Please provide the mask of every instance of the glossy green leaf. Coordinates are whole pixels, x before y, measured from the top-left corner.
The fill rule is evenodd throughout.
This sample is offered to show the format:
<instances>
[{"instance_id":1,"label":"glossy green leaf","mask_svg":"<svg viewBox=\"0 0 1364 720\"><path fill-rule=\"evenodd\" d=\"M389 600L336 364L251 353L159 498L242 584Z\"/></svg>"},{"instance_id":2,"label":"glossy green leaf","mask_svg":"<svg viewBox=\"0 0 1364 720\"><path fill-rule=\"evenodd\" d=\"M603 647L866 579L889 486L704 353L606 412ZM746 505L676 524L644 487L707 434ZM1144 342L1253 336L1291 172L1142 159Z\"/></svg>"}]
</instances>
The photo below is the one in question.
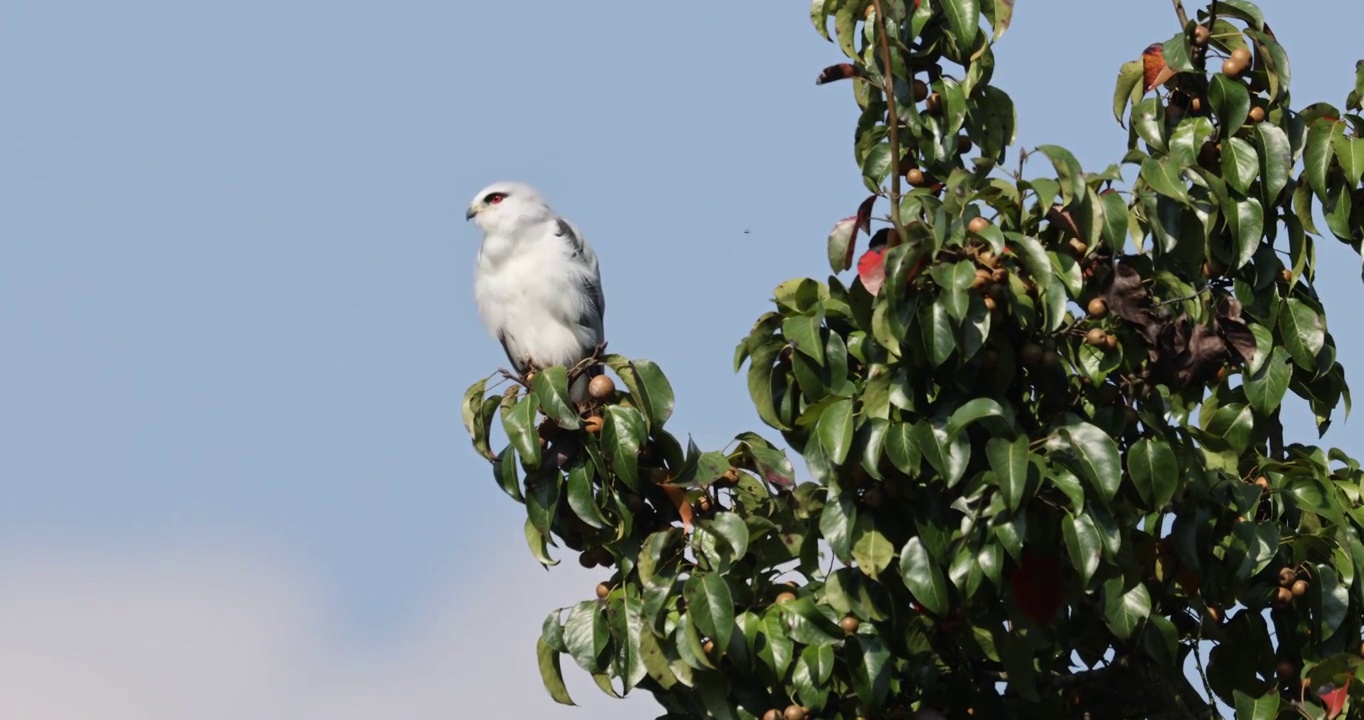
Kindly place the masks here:
<instances>
[{"instance_id":1,"label":"glossy green leaf","mask_svg":"<svg viewBox=\"0 0 1364 720\"><path fill-rule=\"evenodd\" d=\"M1240 138L1232 137L1223 141L1221 155L1222 171L1228 185L1243 195L1248 194L1251 186L1259 172L1260 163L1258 154L1250 143Z\"/></svg>"},{"instance_id":2,"label":"glossy green leaf","mask_svg":"<svg viewBox=\"0 0 1364 720\"><path fill-rule=\"evenodd\" d=\"M979 5L977 0L941 0L941 6L948 23L948 27L955 38L959 46L964 48L971 47L974 43L979 30Z\"/></svg>"},{"instance_id":3,"label":"glossy green leaf","mask_svg":"<svg viewBox=\"0 0 1364 720\"><path fill-rule=\"evenodd\" d=\"M1327 198L1327 177L1333 157L1331 139L1334 123L1328 121L1320 120L1309 124L1304 147L1304 163L1305 173L1316 196L1324 203Z\"/></svg>"},{"instance_id":4,"label":"glossy green leaf","mask_svg":"<svg viewBox=\"0 0 1364 720\"><path fill-rule=\"evenodd\" d=\"M1285 346L1298 366L1308 370L1316 370L1316 357L1323 347L1325 339L1325 329L1321 318L1314 309L1296 298L1286 298L1278 315L1280 332Z\"/></svg>"},{"instance_id":5,"label":"glossy green leaf","mask_svg":"<svg viewBox=\"0 0 1364 720\"><path fill-rule=\"evenodd\" d=\"M1275 347L1270 356L1259 368L1244 380L1245 393L1253 409L1261 415L1268 416L1280 405L1287 392L1292 374L1291 357L1284 347Z\"/></svg>"},{"instance_id":6,"label":"glossy green leaf","mask_svg":"<svg viewBox=\"0 0 1364 720\"><path fill-rule=\"evenodd\" d=\"M1262 196L1263 202L1269 205L1277 204L1279 196L1289 181L1294 159L1288 136L1282 129L1267 122L1257 123L1253 134L1259 155L1260 169L1264 192Z\"/></svg>"},{"instance_id":7,"label":"glossy green leaf","mask_svg":"<svg viewBox=\"0 0 1364 720\"><path fill-rule=\"evenodd\" d=\"M878 579L882 571L889 566L894 557L894 546L874 525L869 514L860 514L853 531L853 540L852 555L859 568L873 580Z\"/></svg>"},{"instance_id":8,"label":"glossy green leaf","mask_svg":"<svg viewBox=\"0 0 1364 720\"><path fill-rule=\"evenodd\" d=\"M845 463L851 445L854 433L853 400L843 397L825 407L816 424L816 431L821 445L832 462L838 465Z\"/></svg>"},{"instance_id":9,"label":"glossy green leaf","mask_svg":"<svg viewBox=\"0 0 1364 720\"><path fill-rule=\"evenodd\" d=\"M1079 573L1082 585L1087 587L1098 568L1102 552L1100 535L1091 518L1087 515L1074 515L1066 514L1062 520L1062 534L1072 564Z\"/></svg>"},{"instance_id":10,"label":"glossy green leaf","mask_svg":"<svg viewBox=\"0 0 1364 720\"><path fill-rule=\"evenodd\" d=\"M1234 253L1229 268L1235 270L1244 266L1252 259L1259 246L1264 234L1264 225L1265 219L1263 207L1258 199L1250 198L1235 203L1234 212L1228 214L1227 219L1233 233L1233 247Z\"/></svg>"},{"instance_id":11,"label":"glossy green leaf","mask_svg":"<svg viewBox=\"0 0 1364 720\"><path fill-rule=\"evenodd\" d=\"M1159 438L1141 438L1130 446L1127 455L1128 472L1140 496L1150 510L1157 510L1167 506L1175 494L1179 477L1179 465L1175 454L1168 442Z\"/></svg>"},{"instance_id":12,"label":"glossy green leaf","mask_svg":"<svg viewBox=\"0 0 1364 720\"><path fill-rule=\"evenodd\" d=\"M947 584L941 568L929 555L918 536L909 539L901 551L900 571L903 580L917 601L925 608L936 615L941 616L947 612L949 602Z\"/></svg>"},{"instance_id":13,"label":"glossy green leaf","mask_svg":"<svg viewBox=\"0 0 1364 720\"><path fill-rule=\"evenodd\" d=\"M561 427L570 430L579 428L581 424L578 412L570 398L567 368L563 366L550 366L536 373L532 382L533 392L542 412Z\"/></svg>"},{"instance_id":14,"label":"glossy green leaf","mask_svg":"<svg viewBox=\"0 0 1364 720\"><path fill-rule=\"evenodd\" d=\"M543 685L555 702L565 705L576 706L569 694L564 683L560 662L560 654L550 647L543 638L538 638L536 646L537 659Z\"/></svg>"},{"instance_id":15,"label":"glossy green leaf","mask_svg":"<svg viewBox=\"0 0 1364 720\"><path fill-rule=\"evenodd\" d=\"M1129 589L1123 590L1123 577L1119 576L1104 583L1103 595L1105 620L1110 630L1120 639L1127 640L1150 614L1152 605L1149 591L1144 583L1138 581Z\"/></svg>"},{"instance_id":16,"label":"glossy green leaf","mask_svg":"<svg viewBox=\"0 0 1364 720\"><path fill-rule=\"evenodd\" d=\"M1237 688L1233 690L1236 718L1240 720L1274 720L1279 716L1280 696L1276 691L1270 691L1259 697L1254 697Z\"/></svg>"},{"instance_id":17,"label":"glossy green leaf","mask_svg":"<svg viewBox=\"0 0 1364 720\"><path fill-rule=\"evenodd\" d=\"M820 330L823 319L822 313L813 316L807 315L797 315L786 317L782 323L782 333L795 350L810 358L818 365L824 366L824 344Z\"/></svg>"},{"instance_id":18,"label":"glossy green leaf","mask_svg":"<svg viewBox=\"0 0 1364 720\"><path fill-rule=\"evenodd\" d=\"M697 629L714 641L718 647L724 647L728 644L735 625L735 609L730 589L723 576L715 573L693 573L685 584L683 594L687 602L687 611L696 624Z\"/></svg>"},{"instance_id":19,"label":"glossy green leaf","mask_svg":"<svg viewBox=\"0 0 1364 720\"><path fill-rule=\"evenodd\" d=\"M1158 159L1149 157L1142 161L1140 175L1156 192L1184 204L1189 203L1189 198L1187 184L1182 175L1184 168L1173 162L1167 157Z\"/></svg>"},{"instance_id":20,"label":"glossy green leaf","mask_svg":"<svg viewBox=\"0 0 1364 720\"><path fill-rule=\"evenodd\" d=\"M1012 441L996 437L989 440L986 447L986 454L991 468L994 472L1006 506L1011 512L1017 510L1025 499L1028 487L1029 453L1027 437L1020 437Z\"/></svg>"},{"instance_id":21,"label":"glossy green leaf","mask_svg":"<svg viewBox=\"0 0 1364 720\"><path fill-rule=\"evenodd\" d=\"M541 460L541 448L535 422L537 407L533 397L523 397L508 409L504 407L501 416L504 431L517 452L524 467L530 468L537 467Z\"/></svg>"},{"instance_id":22,"label":"glossy green leaf","mask_svg":"<svg viewBox=\"0 0 1364 720\"><path fill-rule=\"evenodd\" d=\"M1138 88L1143 78L1143 68L1140 60L1134 60L1121 63L1114 91L1112 101L1112 110L1116 120L1120 126L1126 126L1124 121L1126 109L1134 90Z\"/></svg>"},{"instance_id":23,"label":"glossy green leaf","mask_svg":"<svg viewBox=\"0 0 1364 720\"><path fill-rule=\"evenodd\" d=\"M1068 443L1070 454L1075 458L1077 472L1099 495L1106 502L1111 501L1119 487L1122 477L1118 448L1111 435L1092 424L1081 421L1074 421L1061 428L1060 432Z\"/></svg>"},{"instance_id":24,"label":"glossy green leaf","mask_svg":"<svg viewBox=\"0 0 1364 720\"><path fill-rule=\"evenodd\" d=\"M1213 112L1217 115L1223 136L1229 136L1245 123L1251 106L1249 93L1244 83L1229 78L1219 73L1214 73L1211 77L1208 88L1208 98ZM1225 143L1222 151L1226 151Z\"/></svg>"}]
</instances>

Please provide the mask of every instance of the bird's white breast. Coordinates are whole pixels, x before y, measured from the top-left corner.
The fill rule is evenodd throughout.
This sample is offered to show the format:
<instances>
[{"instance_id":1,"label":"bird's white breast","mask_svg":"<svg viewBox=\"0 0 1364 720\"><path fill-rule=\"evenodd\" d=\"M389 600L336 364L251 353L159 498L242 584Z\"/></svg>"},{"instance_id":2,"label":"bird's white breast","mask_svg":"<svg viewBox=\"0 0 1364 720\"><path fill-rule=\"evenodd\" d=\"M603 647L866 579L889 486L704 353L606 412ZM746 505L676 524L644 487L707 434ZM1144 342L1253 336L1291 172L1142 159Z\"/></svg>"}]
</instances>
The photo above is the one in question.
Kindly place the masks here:
<instances>
[{"instance_id":1,"label":"bird's white breast","mask_svg":"<svg viewBox=\"0 0 1364 720\"><path fill-rule=\"evenodd\" d=\"M491 234L485 237L480 253L475 282L475 298L481 317L493 336L501 335L518 362L528 356L537 366L572 365L587 355L601 339L596 329L578 322L590 300L584 290L584 280L595 275L595 269L574 260L569 245L547 228L543 232L527 233L514 239Z\"/></svg>"}]
</instances>

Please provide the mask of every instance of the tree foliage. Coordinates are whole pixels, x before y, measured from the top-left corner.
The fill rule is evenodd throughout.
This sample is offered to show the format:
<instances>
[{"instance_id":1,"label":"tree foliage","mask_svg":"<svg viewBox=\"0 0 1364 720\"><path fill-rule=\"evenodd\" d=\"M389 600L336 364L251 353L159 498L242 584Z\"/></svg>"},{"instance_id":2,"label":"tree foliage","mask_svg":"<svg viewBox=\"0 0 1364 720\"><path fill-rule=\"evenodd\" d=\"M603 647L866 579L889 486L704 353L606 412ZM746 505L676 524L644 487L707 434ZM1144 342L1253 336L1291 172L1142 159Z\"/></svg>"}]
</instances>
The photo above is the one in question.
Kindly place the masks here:
<instances>
[{"instance_id":1,"label":"tree foliage","mask_svg":"<svg viewBox=\"0 0 1364 720\"><path fill-rule=\"evenodd\" d=\"M1060 145L1014 150L1016 115L1011 96L991 83L996 43L1010 24L1013 0L814 0L812 24L848 57L819 74L819 82L848 84L861 111L853 152L870 196L827 237L832 276L785 281L734 354L759 416L804 460L812 479L800 483L785 452L756 433L741 433L725 449L704 451L665 429L675 403L671 385L654 362L611 355L603 360L624 387L594 386L593 400L578 408L568 399L568 371L556 366L497 395L481 380L464 397L464 422L502 490L526 507L525 536L532 554L547 566L561 544L585 564L614 570L593 598L548 613L536 654L553 699L571 705L560 665L566 655L611 695L648 690L672 718L745 719L963 717L1213 717L1213 697L1247 718L1364 716L1364 683L1351 683L1360 666L1364 589L1364 472L1345 452L1286 441L1280 408L1290 393L1308 402L1321 433L1351 398L1315 282L1318 208L1330 235L1358 251L1364 238L1364 62L1343 105L1291 106L1289 56L1249 0L1218 0L1189 18L1177 1L1178 32L1118 69L1112 110L1129 137L1121 163L1089 172ZM509 440L499 452L490 446L496 420Z\"/></svg>"}]
</instances>

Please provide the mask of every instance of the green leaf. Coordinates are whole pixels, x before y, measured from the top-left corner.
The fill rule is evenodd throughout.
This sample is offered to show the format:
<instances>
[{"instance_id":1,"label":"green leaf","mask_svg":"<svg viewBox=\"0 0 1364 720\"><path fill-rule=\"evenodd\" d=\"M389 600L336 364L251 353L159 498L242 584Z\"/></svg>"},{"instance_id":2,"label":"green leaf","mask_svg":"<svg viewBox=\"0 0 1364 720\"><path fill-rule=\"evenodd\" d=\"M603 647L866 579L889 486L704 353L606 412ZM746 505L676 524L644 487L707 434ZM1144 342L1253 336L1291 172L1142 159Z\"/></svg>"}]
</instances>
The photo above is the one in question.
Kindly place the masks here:
<instances>
[{"instance_id":1,"label":"green leaf","mask_svg":"<svg viewBox=\"0 0 1364 720\"><path fill-rule=\"evenodd\" d=\"M548 536L537 529L532 519L528 517L523 524L523 532L528 546L536 560L545 566L550 567L558 565L560 561L549 556L547 543Z\"/></svg>"},{"instance_id":2,"label":"green leaf","mask_svg":"<svg viewBox=\"0 0 1364 720\"><path fill-rule=\"evenodd\" d=\"M1280 701L1280 696L1278 692L1271 690L1257 699L1239 689L1233 689L1233 696L1237 720L1274 720L1278 717Z\"/></svg>"},{"instance_id":3,"label":"green leaf","mask_svg":"<svg viewBox=\"0 0 1364 720\"><path fill-rule=\"evenodd\" d=\"M1224 140L1221 154L1222 170L1229 186L1243 195L1248 194L1251 185L1259 172L1259 158L1253 146L1248 142L1239 138L1234 137Z\"/></svg>"},{"instance_id":4,"label":"green leaf","mask_svg":"<svg viewBox=\"0 0 1364 720\"><path fill-rule=\"evenodd\" d=\"M493 463L495 476L501 489L510 497L517 502L525 503L521 492L514 450L509 444L497 455Z\"/></svg>"},{"instance_id":5,"label":"green leaf","mask_svg":"<svg viewBox=\"0 0 1364 720\"><path fill-rule=\"evenodd\" d=\"M1002 418L1008 420L1003 407L995 400L988 398L976 398L959 406L949 417L946 425L947 437L954 440L959 433L969 425L979 420L992 417Z\"/></svg>"},{"instance_id":6,"label":"green leaf","mask_svg":"<svg viewBox=\"0 0 1364 720\"><path fill-rule=\"evenodd\" d=\"M1264 234L1264 211L1260 202L1254 198L1235 202L1235 212L1227 215L1227 220L1234 235L1233 241L1234 253L1230 267L1231 270L1236 270L1246 265L1254 256Z\"/></svg>"},{"instance_id":7,"label":"green leaf","mask_svg":"<svg viewBox=\"0 0 1364 720\"><path fill-rule=\"evenodd\" d=\"M882 571L889 566L894 557L894 547L886 537L876 529L869 515L860 514L854 530L852 554L860 569L873 580L878 579Z\"/></svg>"},{"instance_id":8,"label":"green leaf","mask_svg":"<svg viewBox=\"0 0 1364 720\"><path fill-rule=\"evenodd\" d=\"M922 455L913 435L914 424L902 422L892 422L887 431L885 443L887 456L895 467L901 472L911 476L916 475L922 459Z\"/></svg>"},{"instance_id":9,"label":"green leaf","mask_svg":"<svg viewBox=\"0 0 1364 720\"><path fill-rule=\"evenodd\" d=\"M1129 211L1127 205L1122 196L1116 192L1106 192L1098 195L1104 219L1101 235L1111 250L1116 254L1121 254L1128 236L1129 220Z\"/></svg>"},{"instance_id":10,"label":"green leaf","mask_svg":"<svg viewBox=\"0 0 1364 720\"><path fill-rule=\"evenodd\" d=\"M602 359L625 383L643 414L650 430L662 427L671 416L675 405L675 398L673 388L656 363L646 359L629 360L619 355L608 355ZM753 362L758 362L757 354L755 350Z\"/></svg>"},{"instance_id":11,"label":"green leaf","mask_svg":"<svg viewBox=\"0 0 1364 720\"><path fill-rule=\"evenodd\" d=\"M564 683L560 662L560 654L550 647L543 638L538 638L536 646L537 659L543 685L555 702L565 705L576 706L569 694Z\"/></svg>"},{"instance_id":12,"label":"green leaf","mask_svg":"<svg viewBox=\"0 0 1364 720\"><path fill-rule=\"evenodd\" d=\"M837 624L820 612L810 597L800 597L795 600L776 606L785 618L789 628L790 639L798 643L809 645L825 645L835 643L845 635Z\"/></svg>"},{"instance_id":13,"label":"green leaf","mask_svg":"<svg viewBox=\"0 0 1364 720\"><path fill-rule=\"evenodd\" d=\"M687 611L695 623L697 628L715 642L718 647L727 647L735 625L734 603L727 583L721 575L714 573L693 573L685 583L683 594L687 604Z\"/></svg>"},{"instance_id":14,"label":"green leaf","mask_svg":"<svg viewBox=\"0 0 1364 720\"><path fill-rule=\"evenodd\" d=\"M1150 510L1157 510L1163 508L1170 503L1176 491L1179 474L1179 467L1176 455L1167 442L1158 438L1143 438L1132 444L1127 455L1128 472L1139 494Z\"/></svg>"},{"instance_id":15,"label":"green leaf","mask_svg":"<svg viewBox=\"0 0 1364 720\"><path fill-rule=\"evenodd\" d=\"M1304 148L1304 163L1305 171L1313 191L1322 202L1327 201L1327 177L1333 156L1331 139L1334 123L1323 120L1319 120L1309 125Z\"/></svg>"},{"instance_id":16,"label":"green leaf","mask_svg":"<svg viewBox=\"0 0 1364 720\"><path fill-rule=\"evenodd\" d=\"M1038 240L1016 233L1006 233L1007 238L1022 260L1030 276L1038 285L1039 289L1044 290L1045 301L1043 305L1045 320L1043 330L1047 332L1054 332L1065 319L1065 306L1068 300L1065 287L1055 275L1049 257Z\"/></svg>"},{"instance_id":17,"label":"green leaf","mask_svg":"<svg viewBox=\"0 0 1364 720\"><path fill-rule=\"evenodd\" d=\"M1010 25L1014 6L1014 0L982 0L982 10L993 27L992 41L998 41Z\"/></svg>"},{"instance_id":18,"label":"green leaf","mask_svg":"<svg viewBox=\"0 0 1364 720\"><path fill-rule=\"evenodd\" d=\"M1040 145L1035 149L1046 155L1052 163L1057 174L1064 205L1069 207L1085 195L1085 180L1082 168L1072 153L1064 148L1056 145Z\"/></svg>"},{"instance_id":19,"label":"green leaf","mask_svg":"<svg viewBox=\"0 0 1364 720\"><path fill-rule=\"evenodd\" d=\"M641 652L641 634L653 632L643 627L642 604L635 587L626 585L623 592L613 592L610 596L608 608L608 620L616 644L612 667L613 674L622 680L624 693L629 693L648 674Z\"/></svg>"},{"instance_id":20,"label":"green leaf","mask_svg":"<svg viewBox=\"0 0 1364 720\"><path fill-rule=\"evenodd\" d=\"M1111 435L1092 424L1077 420L1061 428L1060 432L1069 443L1072 452L1078 462L1077 472L1096 490L1105 503L1110 502L1118 490L1122 477L1119 450Z\"/></svg>"},{"instance_id":21,"label":"green leaf","mask_svg":"<svg viewBox=\"0 0 1364 720\"><path fill-rule=\"evenodd\" d=\"M1151 613L1151 599L1145 583L1136 582L1131 589L1123 591L1124 578L1119 576L1104 582L1104 611L1106 624L1120 640L1127 640Z\"/></svg>"},{"instance_id":22,"label":"green leaf","mask_svg":"<svg viewBox=\"0 0 1364 720\"><path fill-rule=\"evenodd\" d=\"M892 164L891 149L889 143L879 143L872 147L865 157L862 166L862 173L866 186L874 192L879 189L879 185L888 177Z\"/></svg>"},{"instance_id":23,"label":"green leaf","mask_svg":"<svg viewBox=\"0 0 1364 720\"><path fill-rule=\"evenodd\" d=\"M854 433L853 401L847 397L835 401L826 407L820 415L815 429L820 443L831 461L837 465L843 464L847 457L852 441Z\"/></svg>"},{"instance_id":24,"label":"green leaf","mask_svg":"<svg viewBox=\"0 0 1364 720\"><path fill-rule=\"evenodd\" d=\"M783 347L780 342L770 342L752 350L750 360L750 365L747 375L747 383L751 399L760 418L771 427L781 430L789 430L790 426L782 420L776 411L772 383L775 363Z\"/></svg>"},{"instance_id":25,"label":"green leaf","mask_svg":"<svg viewBox=\"0 0 1364 720\"><path fill-rule=\"evenodd\" d=\"M942 478L948 487L952 487L962 478L970 458L971 446L968 436L960 434L950 440L946 425L940 421L920 420L914 427L914 438L923 456Z\"/></svg>"},{"instance_id":26,"label":"green leaf","mask_svg":"<svg viewBox=\"0 0 1364 720\"><path fill-rule=\"evenodd\" d=\"M1325 328L1321 317L1315 310L1296 298L1288 298L1283 301L1278 317L1280 330L1284 343L1297 365L1305 370L1314 371L1316 367L1316 357L1323 347L1325 339Z\"/></svg>"},{"instance_id":27,"label":"green leaf","mask_svg":"<svg viewBox=\"0 0 1364 720\"><path fill-rule=\"evenodd\" d=\"M535 374L532 384L534 394L542 412L562 428L573 430L581 427L581 420L570 398L567 375L567 368L563 366L550 366Z\"/></svg>"},{"instance_id":28,"label":"green leaf","mask_svg":"<svg viewBox=\"0 0 1364 720\"><path fill-rule=\"evenodd\" d=\"M1156 192L1187 205L1190 201L1187 186L1182 174L1184 169L1167 156L1159 159L1148 157L1143 160L1141 164L1140 177L1152 187Z\"/></svg>"},{"instance_id":29,"label":"green leaf","mask_svg":"<svg viewBox=\"0 0 1364 720\"><path fill-rule=\"evenodd\" d=\"M834 668L835 656L832 645L808 645L802 652L792 671L792 683L795 687L800 702L804 705L812 707L823 707L827 702L829 690L826 686Z\"/></svg>"},{"instance_id":30,"label":"green leaf","mask_svg":"<svg viewBox=\"0 0 1364 720\"><path fill-rule=\"evenodd\" d=\"M1143 69L1141 60L1133 60L1123 63L1120 67L1113 95L1112 106L1114 115L1119 125L1125 127L1124 120L1127 106L1130 101L1130 97L1142 81L1143 75Z\"/></svg>"},{"instance_id":31,"label":"green leaf","mask_svg":"<svg viewBox=\"0 0 1364 720\"><path fill-rule=\"evenodd\" d=\"M1082 586L1087 587L1098 568L1102 551L1100 535L1091 518L1087 515L1076 516L1068 514L1062 518L1062 534L1072 563L1080 575Z\"/></svg>"},{"instance_id":32,"label":"green leaf","mask_svg":"<svg viewBox=\"0 0 1364 720\"><path fill-rule=\"evenodd\" d=\"M1245 123L1251 106L1249 93L1244 83L1230 79L1220 73L1214 73L1209 83L1208 96L1211 107L1218 118L1223 138L1228 137ZM1224 143L1224 153L1226 148Z\"/></svg>"},{"instance_id":33,"label":"green leaf","mask_svg":"<svg viewBox=\"0 0 1364 720\"><path fill-rule=\"evenodd\" d=\"M942 0L942 7L947 20L950 31L955 38L959 47L968 48L973 45L979 30L979 6L976 0Z\"/></svg>"},{"instance_id":34,"label":"green leaf","mask_svg":"<svg viewBox=\"0 0 1364 720\"><path fill-rule=\"evenodd\" d=\"M1255 126L1254 136L1259 150L1260 171L1264 188L1263 202L1270 206L1277 205L1278 198L1288 183L1294 161L1293 154L1287 134L1280 128L1267 122L1262 122Z\"/></svg>"},{"instance_id":35,"label":"green leaf","mask_svg":"<svg viewBox=\"0 0 1364 720\"><path fill-rule=\"evenodd\" d=\"M819 524L820 533L828 543L835 556L845 563L851 561L852 534L857 514L857 506L855 496L850 492L843 492L828 498L822 508Z\"/></svg>"},{"instance_id":36,"label":"green leaf","mask_svg":"<svg viewBox=\"0 0 1364 720\"><path fill-rule=\"evenodd\" d=\"M611 460L611 466L616 476L632 490L638 491L640 486L638 475L638 456L643 443L648 436L645 421L641 413L632 407L620 405L609 405L604 408L602 438L602 442Z\"/></svg>"},{"instance_id":37,"label":"green leaf","mask_svg":"<svg viewBox=\"0 0 1364 720\"><path fill-rule=\"evenodd\" d=\"M816 316L798 315L786 317L782 324L782 333L795 350L812 359L816 364L823 366L825 362L824 357L824 344L822 340L820 330L823 320L823 313L819 312Z\"/></svg>"},{"instance_id":38,"label":"green leaf","mask_svg":"<svg viewBox=\"0 0 1364 720\"><path fill-rule=\"evenodd\" d=\"M602 670L600 659L610 639L610 633L606 617L598 601L590 600L577 603L571 610L564 624L563 639L569 653L584 671L595 674Z\"/></svg>"},{"instance_id":39,"label":"green leaf","mask_svg":"<svg viewBox=\"0 0 1364 720\"><path fill-rule=\"evenodd\" d=\"M1229 15L1246 21L1256 30L1264 30L1264 19L1261 10L1253 3L1248 0L1219 0L1219 12L1223 15Z\"/></svg>"},{"instance_id":40,"label":"green leaf","mask_svg":"<svg viewBox=\"0 0 1364 720\"><path fill-rule=\"evenodd\" d=\"M853 687L859 699L873 715L882 706L889 690L892 654L880 637L873 635L856 634L847 638L844 652L851 673ZM946 0L950 3L955 0Z\"/></svg>"},{"instance_id":41,"label":"green leaf","mask_svg":"<svg viewBox=\"0 0 1364 720\"><path fill-rule=\"evenodd\" d=\"M949 604L947 583L940 567L928 554L920 538L916 536L909 539L901 551L900 572L905 584L920 604L931 613L940 617L946 614Z\"/></svg>"},{"instance_id":42,"label":"green leaf","mask_svg":"<svg viewBox=\"0 0 1364 720\"><path fill-rule=\"evenodd\" d=\"M550 534L552 522L556 512L564 478L557 469L540 470L531 470L526 476L527 507L528 517L540 533L546 537Z\"/></svg>"},{"instance_id":43,"label":"green leaf","mask_svg":"<svg viewBox=\"0 0 1364 720\"><path fill-rule=\"evenodd\" d=\"M578 463L571 468L568 473L568 501L571 509L583 522L593 528L600 529L606 526L606 520L600 513L593 490L591 466L587 463Z\"/></svg>"},{"instance_id":44,"label":"green leaf","mask_svg":"<svg viewBox=\"0 0 1364 720\"><path fill-rule=\"evenodd\" d=\"M504 431L512 444L516 449L523 466L529 468L538 467L541 461L541 449L535 423L537 404L532 397L523 397L512 405L510 409L504 407L501 414Z\"/></svg>"},{"instance_id":45,"label":"green leaf","mask_svg":"<svg viewBox=\"0 0 1364 720\"><path fill-rule=\"evenodd\" d=\"M1269 359L1260 366L1258 370L1245 379L1244 384L1246 395L1253 409L1264 417L1270 415L1278 408L1286 394L1292 375L1289 353L1282 347L1275 347L1271 353Z\"/></svg>"},{"instance_id":46,"label":"green leaf","mask_svg":"<svg viewBox=\"0 0 1364 720\"><path fill-rule=\"evenodd\" d=\"M986 448L986 454L1005 502L1005 506L1012 512L1016 511L1025 500L1028 483L1029 451L1027 437L1019 437L1012 441L997 437L989 439Z\"/></svg>"},{"instance_id":47,"label":"green leaf","mask_svg":"<svg viewBox=\"0 0 1364 720\"><path fill-rule=\"evenodd\" d=\"M942 365L956 348L956 335L951 318L941 295L937 300L923 307L920 320L924 336L924 343L929 353L929 359L934 367Z\"/></svg>"},{"instance_id":48,"label":"green leaf","mask_svg":"<svg viewBox=\"0 0 1364 720\"><path fill-rule=\"evenodd\" d=\"M1351 186L1357 185L1364 174L1364 139L1356 138L1352 139L1344 134L1344 124L1338 124L1332 132L1331 141L1333 152Z\"/></svg>"}]
</instances>

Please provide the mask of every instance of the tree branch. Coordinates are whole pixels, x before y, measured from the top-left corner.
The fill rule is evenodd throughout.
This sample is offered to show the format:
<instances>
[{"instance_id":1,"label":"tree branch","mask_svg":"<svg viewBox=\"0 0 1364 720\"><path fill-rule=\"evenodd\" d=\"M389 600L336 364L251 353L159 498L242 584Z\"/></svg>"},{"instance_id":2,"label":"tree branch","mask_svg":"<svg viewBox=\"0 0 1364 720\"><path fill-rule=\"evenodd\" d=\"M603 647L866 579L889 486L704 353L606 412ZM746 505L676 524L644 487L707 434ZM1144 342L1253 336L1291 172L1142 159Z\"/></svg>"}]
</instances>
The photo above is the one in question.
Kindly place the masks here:
<instances>
[{"instance_id":1,"label":"tree branch","mask_svg":"<svg viewBox=\"0 0 1364 720\"><path fill-rule=\"evenodd\" d=\"M900 208L901 185L900 168L899 126L893 69L886 29L885 17L881 0L872 0L877 21L880 25L877 35L881 49L883 65L883 90L887 96L889 135L892 158L890 199L891 203L890 216L896 232L895 242L887 245L898 244L903 238Z\"/></svg>"},{"instance_id":2,"label":"tree branch","mask_svg":"<svg viewBox=\"0 0 1364 720\"><path fill-rule=\"evenodd\" d=\"M1186 27L1188 23L1188 17L1181 0L1173 0L1173 4L1179 20L1181 28L1182 29Z\"/></svg>"}]
</instances>

